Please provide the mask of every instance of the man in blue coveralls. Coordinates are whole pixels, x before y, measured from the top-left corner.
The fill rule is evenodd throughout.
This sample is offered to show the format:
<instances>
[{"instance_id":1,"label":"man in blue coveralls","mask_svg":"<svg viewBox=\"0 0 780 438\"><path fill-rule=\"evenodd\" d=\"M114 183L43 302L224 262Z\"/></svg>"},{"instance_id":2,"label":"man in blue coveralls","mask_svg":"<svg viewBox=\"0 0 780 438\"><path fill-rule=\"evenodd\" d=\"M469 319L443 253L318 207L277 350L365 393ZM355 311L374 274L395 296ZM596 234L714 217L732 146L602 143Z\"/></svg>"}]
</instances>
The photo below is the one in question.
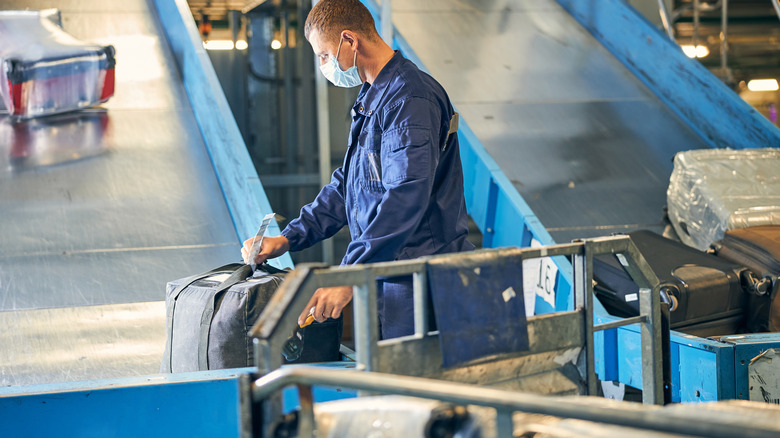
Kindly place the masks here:
<instances>
[{"instance_id":1,"label":"man in blue coveralls","mask_svg":"<svg viewBox=\"0 0 780 438\"><path fill-rule=\"evenodd\" d=\"M377 33L372 16L360 0L322 0L310 11L305 26L305 35L319 60L321 72L335 85L345 87L363 86L351 111L350 139L343 166L335 170L330 183L323 188L313 202L303 207L298 218L290 222L278 237L266 237L255 261L261 263L290 251L302 250L332 236L344 226L348 226L352 238L341 265L410 259L422 256L470 250L475 248L467 239L468 231L462 173L457 134L457 117L445 91L435 80L386 44ZM385 339L412 334L414 330L411 278L382 281L378 283L378 311L381 338ZM301 324L313 307L316 321L340 317L342 310L352 298L352 287L319 288L298 319ZM244 243L243 252L247 255L252 242L251 238Z\"/></svg>"}]
</instances>

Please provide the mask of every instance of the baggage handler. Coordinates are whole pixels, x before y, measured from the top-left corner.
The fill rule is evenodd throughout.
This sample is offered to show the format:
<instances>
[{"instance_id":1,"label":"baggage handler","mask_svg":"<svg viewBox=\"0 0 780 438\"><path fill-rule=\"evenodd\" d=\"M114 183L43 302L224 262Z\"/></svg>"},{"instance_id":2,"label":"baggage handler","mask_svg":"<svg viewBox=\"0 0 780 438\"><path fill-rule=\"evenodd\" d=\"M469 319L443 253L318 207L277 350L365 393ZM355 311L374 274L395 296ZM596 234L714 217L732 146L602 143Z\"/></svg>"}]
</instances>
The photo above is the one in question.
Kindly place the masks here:
<instances>
[{"instance_id":1,"label":"baggage handler","mask_svg":"<svg viewBox=\"0 0 780 438\"><path fill-rule=\"evenodd\" d=\"M341 264L347 265L408 259L430 255L475 249L467 239L468 231L461 164L456 130L457 118L447 95L439 83L385 43L377 33L372 16L360 0L321 0L311 11L305 23L305 35L319 60L321 73L336 86L349 87L362 86L351 112L351 124L348 148L342 167L336 169L329 184L322 188L315 200L301 209L299 217L290 222L278 237L265 237L255 263L280 256L287 251L302 250L332 236L346 225L351 233L351 240ZM400 280L378 281L378 314L382 339L414 334L411 276ZM304 321L312 308L316 321L340 317L342 310L352 298L352 287L319 288L299 318L299 324ZM241 251L246 258L252 242L249 238Z\"/></svg>"}]
</instances>

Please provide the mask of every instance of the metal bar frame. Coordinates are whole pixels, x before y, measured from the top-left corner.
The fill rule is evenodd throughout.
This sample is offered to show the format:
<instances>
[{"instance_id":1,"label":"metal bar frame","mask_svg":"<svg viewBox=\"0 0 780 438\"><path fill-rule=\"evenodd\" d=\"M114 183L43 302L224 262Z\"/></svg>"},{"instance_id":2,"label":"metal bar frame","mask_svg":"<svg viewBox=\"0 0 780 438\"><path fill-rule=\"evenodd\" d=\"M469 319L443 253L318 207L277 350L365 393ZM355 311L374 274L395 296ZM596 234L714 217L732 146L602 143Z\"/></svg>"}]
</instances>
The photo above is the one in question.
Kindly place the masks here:
<instances>
[{"instance_id":1,"label":"metal bar frame","mask_svg":"<svg viewBox=\"0 0 780 438\"><path fill-rule=\"evenodd\" d=\"M281 348L284 335L289 333L299 312L319 287L352 286L354 291L353 300L354 324L358 370L375 372L378 368L378 348L385 343L399 342L398 339L379 341L376 307L377 299L377 278L413 275L415 333L411 338L437 336L437 332L428 333L427 308L423 304L428 284L426 273L430 260L448 260L464 267L479 265L487 254L500 258L505 257L520 261L540 257L573 256L574 262L575 308L584 314L585 352L585 375L589 394L596 394L596 375L594 361L594 331L635 323L640 325L642 350L643 402L647 404L663 404L663 391L659 283L658 279L628 236L611 236L537 248L508 248L442 255L414 260L339 267L322 267L314 265L301 265L283 284L251 332L257 338L255 355L258 368L262 373L269 373L280 366ZM604 326L593 326L593 296L592 265L593 257L600 254L616 254L627 271L640 288L640 318L608 323Z\"/></svg>"},{"instance_id":2,"label":"metal bar frame","mask_svg":"<svg viewBox=\"0 0 780 438\"><path fill-rule=\"evenodd\" d=\"M658 409L639 409L619 404L584 403L573 398L540 395L477 387L466 384L390 374L349 370L333 370L302 366L277 370L254 381L251 388L252 397L255 402L262 402L288 386L296 385L300 388L309 388L313 385L354 389L379 394L394 394L438 400L449 403L490 407L496 409L496 437L512 436L512 413L519 411L644 429L690 436L727 438L735 436L774 437L778 433L766 425L752 423L747 417L739 425L734 418L724 418L715 411L704 418L696 411L674 413ZM313 403L308 395L302 399L298 436L302 438L312 436L309 428L314 417Z\"/></svg>"},{"instance_id":3,"label":"metal bar frame","mask_svg":"<svg viewBox=\"0 0 780 438\"><path fill-rule=\"evenodd\" d=\"M671 19L666 6L663 0L658 0L659 10L659 14L665 31L670 39L670 40L675 41L672 19Z\"/></svg>"},{"instance_id":4,"label":"metal bar frame","mask_svg":"<svg viewBox=\"0 0 780 438\"><path fill-rule=\"evenodd\" d=\"M722 73L730 77L728 70L728 0L722 0L721 17L721 32L720 36L721 48L721 65Z\"/></svg>"}]
</instances>

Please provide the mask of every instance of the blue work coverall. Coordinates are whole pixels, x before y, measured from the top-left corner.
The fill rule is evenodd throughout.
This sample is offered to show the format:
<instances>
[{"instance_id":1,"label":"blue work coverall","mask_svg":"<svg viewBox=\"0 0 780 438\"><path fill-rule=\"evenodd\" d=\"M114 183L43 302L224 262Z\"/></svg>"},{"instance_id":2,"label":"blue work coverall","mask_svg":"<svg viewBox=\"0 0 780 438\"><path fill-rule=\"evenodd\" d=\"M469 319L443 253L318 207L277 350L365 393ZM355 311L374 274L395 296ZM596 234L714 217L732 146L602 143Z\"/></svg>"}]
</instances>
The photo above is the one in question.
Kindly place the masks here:
<instances>
[{"instance_id":1,"label":"blue work coverall","mask_svg":"<svg viewBox=\"0 0 780 438\"><path fill-rule=\"evenodd\" d=\"M343 165L334 171L330 184L324 186L314 201L301 209L300 216L289 223L282 233L289 241L291 251L302 250L332 236L347 224L352 237L341 265L410 259L422 256L470 250L475 248L467 239L468 229L462 168L456 134L448 135L453 109L446 93L439 83L397 52L380 72L372 84L364 83L351 112L352 120L348 148ZM411 278L395 279L378 282L378 314L382 339L412 334L414 330Z\"/></svg>"}]
</instances>

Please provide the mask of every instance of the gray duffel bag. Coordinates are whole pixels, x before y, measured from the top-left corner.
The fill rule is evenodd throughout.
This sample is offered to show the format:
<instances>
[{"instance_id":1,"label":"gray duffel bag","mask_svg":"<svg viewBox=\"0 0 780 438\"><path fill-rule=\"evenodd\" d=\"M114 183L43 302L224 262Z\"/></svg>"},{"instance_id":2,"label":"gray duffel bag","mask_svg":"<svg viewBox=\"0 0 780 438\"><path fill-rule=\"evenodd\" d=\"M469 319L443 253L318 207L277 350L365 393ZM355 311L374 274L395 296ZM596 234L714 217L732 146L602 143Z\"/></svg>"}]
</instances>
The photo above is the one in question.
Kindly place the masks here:
<instances>
[{"instance_id":1,"label":"gray duffel bag","mask_svg":"<svg viewBox=\"0 0 780 438\"><path fill-rule=\"evenodd\" d=\"M166 289L166 324L167 340L161 368L161 372L185 372L214 369L246 367L252 365L252 344L248 332L282 281L285 272L266 265L260 266L252 276L251 266L236 263L223 266L205 273L169 282Z\"/></svg>"},{"instance_id":2,"label":"gray duffel bag","mask_svg":"<svg viewBox=\"0 0 780 438\"><path fill-rule=\"evenodd\" d=\"M161 368L161 372L185 372L253 366L252 341L248 333L283 280L286 272L266 264L258 266L254 274L249 265L235 263L223 266L205 273L169 282L166 291L166 322L167 340ZM342 323L340 319L311 325L303 329L309 346L295 363L333 361L339 360Z\"/></svg>"}]
</instances>

